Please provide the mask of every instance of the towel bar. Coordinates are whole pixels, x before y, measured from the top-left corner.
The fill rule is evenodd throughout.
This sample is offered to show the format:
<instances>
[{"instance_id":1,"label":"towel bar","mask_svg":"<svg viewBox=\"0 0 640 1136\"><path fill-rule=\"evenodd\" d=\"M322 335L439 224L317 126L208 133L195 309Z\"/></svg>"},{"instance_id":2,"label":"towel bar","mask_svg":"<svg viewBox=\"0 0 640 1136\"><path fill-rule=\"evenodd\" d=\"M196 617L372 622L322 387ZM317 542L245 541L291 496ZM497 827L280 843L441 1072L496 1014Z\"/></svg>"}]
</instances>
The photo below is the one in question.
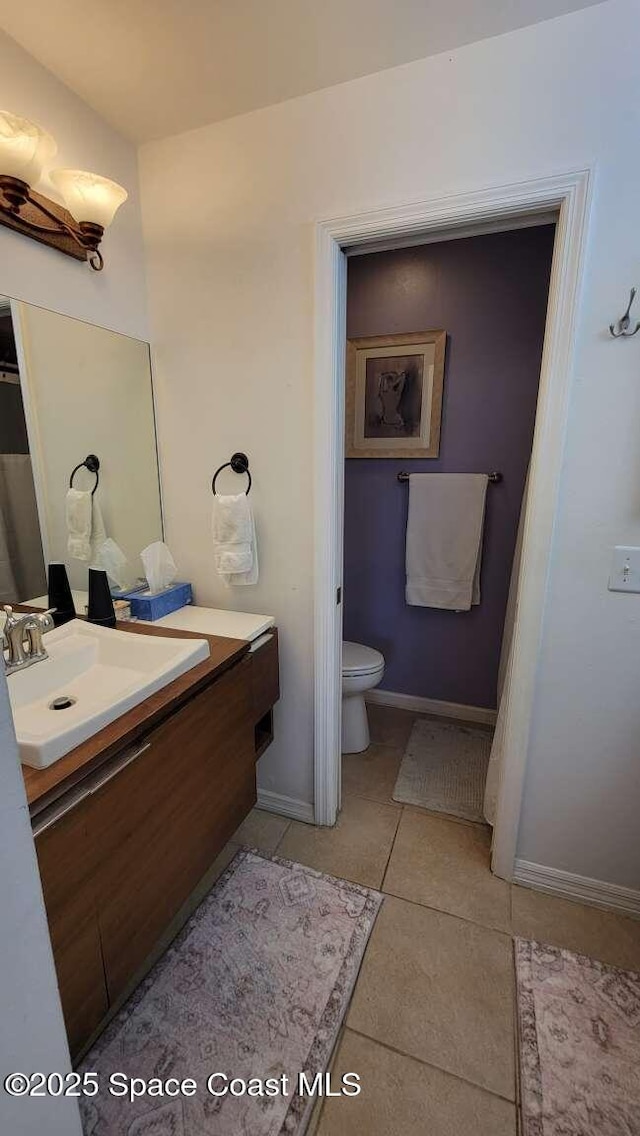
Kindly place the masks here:
<instances>
[{"instance_id":1,"label":"towel bar","mask_svg":"<svg viewBox=\"0 0 640 1136\"><path fill-rule=\"evenodd\" d=\"M500 483L503 479L502 473L498 471L493 471L488 474L488 482L495 484ZM410 475L404 471L400 471L397 476L397 480L400 482L408 482Z\"/></svg>"}]
</instances>

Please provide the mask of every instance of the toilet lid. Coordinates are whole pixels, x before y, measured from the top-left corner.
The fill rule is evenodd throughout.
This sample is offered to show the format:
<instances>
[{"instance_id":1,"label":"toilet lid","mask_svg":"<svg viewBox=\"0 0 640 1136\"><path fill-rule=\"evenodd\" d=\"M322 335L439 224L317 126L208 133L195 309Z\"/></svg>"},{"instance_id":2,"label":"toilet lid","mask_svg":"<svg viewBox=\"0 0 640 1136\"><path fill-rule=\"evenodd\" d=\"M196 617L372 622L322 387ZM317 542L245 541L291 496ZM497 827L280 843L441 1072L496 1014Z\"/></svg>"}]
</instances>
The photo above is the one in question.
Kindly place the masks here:
<instances>
[{"instance_id":1,"label":"toilet lid","mask_svg":"<svg viewBox=\"0 0 640 1136\"><path fill-rule=\"evenodd\" d=\"M361 644L343 640L342 653L342 674L361 675L375 672L384 666L384 657L379 651Z\"/></svg>"}]
</instances>

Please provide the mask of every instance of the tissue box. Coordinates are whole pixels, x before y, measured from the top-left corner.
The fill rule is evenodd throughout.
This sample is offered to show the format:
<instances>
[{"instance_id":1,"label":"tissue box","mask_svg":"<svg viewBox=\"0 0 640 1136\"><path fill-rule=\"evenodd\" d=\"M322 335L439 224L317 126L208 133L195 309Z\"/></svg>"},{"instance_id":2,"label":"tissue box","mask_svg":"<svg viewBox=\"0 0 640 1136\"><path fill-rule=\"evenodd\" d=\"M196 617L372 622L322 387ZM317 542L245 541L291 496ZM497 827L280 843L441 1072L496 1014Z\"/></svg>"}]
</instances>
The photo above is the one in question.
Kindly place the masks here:
<instances>
[{"instance_id":1,"label":"tissue box","mask_svg":"<svg viewBox=\"0 0 640 1136\"><path fill-rule=\"evenodd\" d=\"M190 583L176 582L160 592L152 593L148 591L134 591L123 593L122 597L130 602L132 615L140 620L154 621L192 603L192 588Z\"/></svg>"}]
</instances>

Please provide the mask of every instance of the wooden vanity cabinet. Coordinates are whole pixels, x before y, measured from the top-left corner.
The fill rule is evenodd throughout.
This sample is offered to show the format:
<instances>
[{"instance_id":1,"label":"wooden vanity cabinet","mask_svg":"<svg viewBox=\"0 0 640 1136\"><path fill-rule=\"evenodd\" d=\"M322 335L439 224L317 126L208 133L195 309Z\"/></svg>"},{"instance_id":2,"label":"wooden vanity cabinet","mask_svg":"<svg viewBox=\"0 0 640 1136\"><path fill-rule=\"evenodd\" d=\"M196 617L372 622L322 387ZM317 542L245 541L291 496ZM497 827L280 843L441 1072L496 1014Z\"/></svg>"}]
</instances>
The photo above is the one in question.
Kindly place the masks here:
<instances>
[{"instance_id":1,"label":"wooden vanity cabinet","mask_svg":"<svg viewBox=\"0 0 640 1136\"><path fill-rule=\"evenodd\" d=\"M100 1025L107 1012L143 966L232 834L256 801L252 671L251 657L245 656L142 736L136 739L34 818L34 835L62 1003L72 1055L77 1055Z\"/></svg>"},{"instance_id":2,"label":"wooden vanity cabinet","mask_svg":"<svg viewBox=\"0 0 640 1136\"><path fill-rule=\"evenodd\" d=\"M217 855L254 804L256 796L250 704L249 664L245 659L146 737L144 751L91 797L90 829L97 853L96 880L99 925L109 999L115 1000L142 964Z\"/></svg>"},{"instance_id":3,"label":"wooden vanity cabinet","mask_svg":"<svg viewBox=\"0 0 640 1136\"><path fill-rule=\"evenodd\" d=\"M75 1053L98 1026L108 1009L108 1001L94 888L95 850L88 831L88 804L87 800L74 804L65 814L54 813L34 837L60 993L70 1048Z\"/></svg>"}]
</instances>

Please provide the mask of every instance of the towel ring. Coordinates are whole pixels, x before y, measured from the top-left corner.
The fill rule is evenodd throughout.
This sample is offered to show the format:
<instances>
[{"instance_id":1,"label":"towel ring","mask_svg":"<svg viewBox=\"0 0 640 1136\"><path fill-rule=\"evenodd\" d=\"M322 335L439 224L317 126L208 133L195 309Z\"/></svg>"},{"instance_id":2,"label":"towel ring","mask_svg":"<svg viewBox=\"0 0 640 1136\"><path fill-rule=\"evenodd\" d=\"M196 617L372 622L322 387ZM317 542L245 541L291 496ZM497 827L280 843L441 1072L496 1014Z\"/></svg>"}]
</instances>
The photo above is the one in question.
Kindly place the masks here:
<instances>
[{"instance_id":1,"label":"towel ring","mask_svg":"<svg viewBox=\"0 0 640 1136\"><path fill-rule=\"evenodd\" d=\"M246 496L250 492L252 481L251 474L249 470L249 461L246 454L239 452L235 452L232 456L229 462L223 464L216 470L213 476L211 485L213 494L216 495L216 480L221 471L226 468L230 467L234 473L241 474L246 473L248 480L248 485L246 491Z\"/></svg>"},{"instance_id":2,"label":"towel ring","mask_svg":"<svg viewBox=\"0 0 640 1136\"><path fill-rule=\"evenodd\" d=\"M69 487L73 488L73 480L75 475L80 469L84 467L90 472L95 474L95 484L91 492L92 497L94 495L99 483L99 476L100 462L98 457L94 454L89 454L84 461L78 464L72 471L69 482Z\"/></svg>"}]
</instances>

